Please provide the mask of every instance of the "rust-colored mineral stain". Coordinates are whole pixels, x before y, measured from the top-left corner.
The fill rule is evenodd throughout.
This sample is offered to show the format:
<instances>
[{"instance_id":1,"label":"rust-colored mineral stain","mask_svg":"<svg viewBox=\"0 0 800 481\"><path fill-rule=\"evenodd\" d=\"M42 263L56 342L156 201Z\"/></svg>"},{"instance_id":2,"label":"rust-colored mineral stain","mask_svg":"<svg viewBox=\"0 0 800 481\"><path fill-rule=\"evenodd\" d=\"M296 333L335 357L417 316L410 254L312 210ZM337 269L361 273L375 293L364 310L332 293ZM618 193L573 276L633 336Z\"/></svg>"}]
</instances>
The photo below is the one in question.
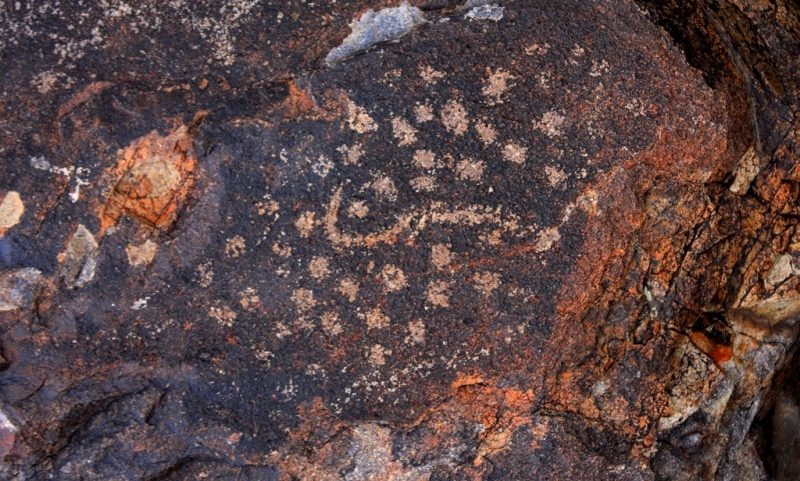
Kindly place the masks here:
<instances>
[{"instance_id":1,"label":"rust-colored mineral stain","mask_svg":"<svg viewBox=\"0 0 800 481\"><path fill-rule=\"evenodd\" d=\"M122 151L116 164L109 172L109 176L114 180L112 189L100 212L100 237L109 228L116 224L123 215L127 215L148 226L162 230L168 229L174 222L187 196L194 184L196 161L193 150L192 136L186 126L181 126L164 136L155 131L134 141Z\"/></svg>"},{"instance_id":2,"label":"rust-colored mineral stain","mask_svg":"<svg viewBox=\"0 0 800 481\"><path fill-rule=\"evenodd\" d=\"M716 343L703 333L698 331L690 333L689 337L692 343L699 349L711 358L717 366L719 366L732 358L733 354L733 350L732 346L725 345Z\"/></svg>"}]
</instances>

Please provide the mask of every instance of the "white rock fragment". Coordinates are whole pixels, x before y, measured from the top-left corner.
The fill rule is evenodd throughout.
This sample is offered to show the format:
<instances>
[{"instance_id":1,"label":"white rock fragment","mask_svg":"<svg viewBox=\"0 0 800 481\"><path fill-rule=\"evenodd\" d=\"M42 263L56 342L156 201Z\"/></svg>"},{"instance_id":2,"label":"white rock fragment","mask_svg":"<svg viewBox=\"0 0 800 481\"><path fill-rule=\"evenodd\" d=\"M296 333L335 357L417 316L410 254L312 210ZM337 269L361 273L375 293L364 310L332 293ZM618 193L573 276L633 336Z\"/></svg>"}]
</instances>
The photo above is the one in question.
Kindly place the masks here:
<instances>
[{"instance_id":1,"label":"white rock fragment","mask_svg":"<svg viewBox=\"0 0 800 481\"><path fill-rule=\"evenodd\" d=\"M41 272L33 268L25 268L16 270L0 273L0 312L24 309L33 304L42 279Z\"/></svg>"},{"instance_id":2,"label":"white rock fragment","mask_svg":"<svg viewBox=\"0 0 800 481\"><path fill-rule=\"evenodd\" d=\"M341 60L367 49L378 43L396 40L402 37L414 28L427 21L419 8L411 6L405 0L400 6L382 9L377 12L370 10L363 14L358 21L350 23L351 32L340 45L329 52L325 60L329 67Z\"/></svg>"},{"instance_id":3,"label":"white rock fragment","mask_svg":"<svg viewBox=\"0 0 800 481\"><path fill-rule=\"evenodd\" d=\"M79 288L85 286L93 279L97 265L97 253L99 246L91 232L84 225L79 224L67 243L65 251L58 257L62 264L61 275L68 287L73 288Z\"/></svg>"},{"instance_id":4,"label":"white rock fragment","mask_svg":"<svg viewBox=\"0 0 800 481\"><path fill-rule=\"evenodd\" d=\"M745 195L749 189L751 184L760 171L761 167L761 160L755 149L751 146L742 156L735 170L735 178L729 190L736 195Z\"/></svg>"},{"instance_id":5,"label":"white rock fragment","mask_svg":"<svg viewBox=\"0 0 800 481\"><path fill-rule=\"evenodd\" d=\"M497 22L503 18L505 8L496 4L483 4L475 7L465 14L464 18L472 21L479 20L488 20Z\"/></svg>"},{"instance_id":6,"label":"white rock fragment","mask_svg":"<svg viewBox=\"0 0 800 481\"><path fill-rule=\"evenodd\" d=\"M18 192L14 191L9 191L0 201L0 237L2 237L3 233L20 222L25 210L24 205Z\"/></svg>"}]
</instances>

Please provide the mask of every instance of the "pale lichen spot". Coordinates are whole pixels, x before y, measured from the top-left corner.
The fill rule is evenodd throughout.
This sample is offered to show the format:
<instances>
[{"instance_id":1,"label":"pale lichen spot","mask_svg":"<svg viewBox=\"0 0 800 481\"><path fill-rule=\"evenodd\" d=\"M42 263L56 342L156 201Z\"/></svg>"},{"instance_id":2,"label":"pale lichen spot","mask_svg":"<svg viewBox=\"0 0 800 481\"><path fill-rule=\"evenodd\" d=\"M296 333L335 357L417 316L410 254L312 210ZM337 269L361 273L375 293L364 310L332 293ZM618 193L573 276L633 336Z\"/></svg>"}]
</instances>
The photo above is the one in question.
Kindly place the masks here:
<instances>
[{"instance_id":1,"label":"pale lichen spot","mask_svg":"<svg viewBox=\"0 0 800 481\"><path fill-rule=\"evenodd\" d=\"M271 200L266 201L260 201L255 204L256 209L259 216L273 215L278 211L280 207L277 201Z\"/></svg>"},{"instance_id":2,"label":"pale lichen spot","mask_svg":"<svg viewBox=\"0 0 800 481\"><path fill-rule=\"evenodd\" d=\"M489 105L495 105L503 102L503 97L507 90L512 87L511 80L516 78L507 71L501 68L493 72L489 69L487 69L488 77L485 82L482 90L482 94L487 97Z\"/></svg>"},{"instance_id":3,"label":"pale lichen spot","mask_svg":"<svg viewBox=\"0 0 800 481\"><path fill-rule=\"evenodd\" d=\"M309 264L309 272L312 277L317 280L322 280L326 278L330 275L330 271L329 262L327 258L319 256L312 258Z\"/></svg>"},{"instance_id":4,"label":"pale lichen spot","mask_svg":"<svg viewBox=\"0 0 800 481\"><path fill-rule=\"evenodd\" d=\"M554 244L560 240L560 233L558 227L553 227L546 229L542 230L538 235L535 244L535 250L538 252L544 252L550 249Z\"/></svg>"},{"instance_id":5,"label":"pale lichen spot","mask_svg":"<svg viewBox=\"0 0 800 481\"><path fill-rule=\"evenodd\" d=\"M479 239L484 242L492 246L499 246L504 241L502 240L503 230L501 229L495 229L487 233L483 233L479 235Z\"/></svg>"},{"instance_id":6,"label":"pale lichen spot","mask_svg":"<svg viewBox=\"0 0 800 481\"><path fill-rule=\"evenodd\" d=\"M381 279L385 287L388 292L396 292L408 286L404 272L399 268L391 264L385 265L381 271Z\"/></svg>"},{"instance_id":7,"label":"pale lichen spot","mask_svg":"<svg viewBox=\"0 0 800 481\"><path fill-rule=\"evenodd\" d=\"M368 331L369 330L373 330L382 329L388 327L390 323L389 317L383 313L381 309L376 307L376 308L370 310L364 315Z\"/></svg>"},{"instance_id":8,"label":"pale lichen spot","mask_svg":"<svg viewBox=\"0 0 800 481\"><path fill-rule=\"evenodd\" d=\"M208 262L198 265L196 269L197 279L198 283L201 287L206 288L210 286L213 281L214 277L214 272L212 268L212 262L208 260Z\"/></svg>"},{"instance_id":9,"label":"pale lichen spot","mask_svg":"<svg viewBox=\"0 0 800 481\"><path fill-rule=\"evenodd\" d=\"M578 208L591 215L595 215L599 212L598 207L598 200L599 202L598 194L595 190L590 188L583 192L576 200Z\"/></svg>"},{"instance_id":10,"label":"pale lichen spot","mask_svg":"<svg viewBox=\"0 0 800 481\"><path fill-rule=\"evenodd\" d=\"M347 122L351 129L359 133L364 133L377 130L378 126L376 123L364 108L355 104L354 102L348 101L346 106L347 110Z\"/></svg>"},{"instance_id":11,"label":"pale lichen spot","mask_svg":"<svg viewBox=\"0 0 800 481\"><path fill-rule=\"evenodd\" d=\"M387 176L381 176L373 181L370 186L379 196L386 200L395 201L397 198L398 191L392 179Z\"/></svg>"},{"instance_id":12,"label":"pale lichen spot","mask_svg":"<svg viewBox=\"0 0 800 481\"><path fill-rule=\"evenodd\" d=\"M215 305L210 308L208 312L208 316L217 321L222 327L231 327L238 316L232 309L218 301Z\"/></svg>"},{"instance_id":13,"label":"pale lichen spot","mask_svg":"<svg viewBox=\"0 0 800 481\"><path fill-rule=\"evenodd\" d=\"M425 169L431 169L435 167L435 154L429 150L424 149L420 149L415 151L413 158L414 163L417 167Z\"/></svg>"},{"instance_id":14,"label":"pale lichen spot","mask_svg":"<svg viewBox=\"0 0 800 481\"><path fill-rule=\"evenodd\" d=\"M503 148L503 156L507 161L518 164L522 164L525 162L528 149L515 143L511 142L506 144Z\"/></svg>"},{"instance_id":15,"label":"pale lichen spot","mask_svg":"<svg viewBox=\"0 0 800 481\"><path fill-rule=\"evenodd\" d=\"M137 244L129 244L125 249L129 264L135 267L149 265L153 261L158 249L158 244L148 239L144 243L136 245Z\"/></svg>"},{"instance_id":16,"label":"pale lichen spot","mask_svg":"<svg viewBox=\"0 0 800 481\"><path fill-rule=\"evenodd\" d=\"M579 58L582 57L585 53L585 49L578 44L575 44L571 52L572 55Z\"/></svg>"},{"instance_id":17,"label":"pale lichen spot","mask_svg":"<svg viewBox=\"0 0 800 481\"><path fill-rule=\"evenodd\" d=\"M492 294L492 292L499 288L502 282L500 273L491 272L482 272L477 274L473 277L475 289L482 293L483 295L488 296Z\"/></svg>"},{"instance_id":18,"label":"pale lichen spot","mask_svg":"<svg viewBox=\"0 0 800 481\"><path fill-rule=\"evenodd\" d=\"M556 187L562 184L566 180L567 176L564 171L556 167L552 166L546 166L544 170L548 180L548 182L552 187Z\"/></svg>"},{"instance_id":19,"label":"pale lichen spot","mask_svg":"<svg viewBox=\"0 0 800 481\"><path fill-rule=\"evenodd\" d=\"M425 337L426 331L425 324L420 320L413 320L408 323L409 336L405 338L405 343L420 344L425 342Z\"/></svg>"},{"instance_id":20,"label":"pale lichen spot","mask_svg":"<svg viewBox=\"0 0 800 481\"><path fill-rule=\"evenodd\" d=\"M451 100L443 107L440 113L440 118L442 123L448 131L453 133L458 136L463 135L467 130L469 125L469 121L467 112L463 105L457 100Z\"/></svg>"},{"instance_id":21,"label":"pale lichen spot","mask_svg":"<svg viewBox=\"0 0 800 481\"><path fill-rule=\"evenodd\" d=\"M428 286L426 293L426 297L429 303L435 306L446 308L450 306L449 301L449 290L452 284L448 281L442 280L437 280L431 282Z\"/></svg>"},{"instance_id":22,"label":"pale lichen spot","mask_svg":"<svg viewBox=\"0 0 800 481\"><path fill-rule=\"evenodd\" d=\"M413 127L404 119L397 117L392 119L393 136L399 141L398 146L407 146L413 144L417 139L416 135L418 131Z\"/></svg>"},{"instance_id":23,"label":"pale lichen spot","mask_svg":"<svg viewBox=\"0 0 800 481\"><path fill-rule=\"evenodd\" d=\"M547 53L550 47L549 43L540 44L534 43L529 45L524 48L524 53L529 56L543 55Z\"/></svg>"},{"instance_id":24,"label":"pale lichen spot","mask_svg":"<svg viewBox=\"0 0 800 481\"><path fill-rule=\"evenodd\" d=\"M432 176L423 175L415 178L410 181L411 187L417 192L432 192L435 188L435 180Z\"/></svg>"},{"instance_id":25,"label":"pale lichen spot","mask_svg":"<svg viewBox=\"0 0 800 481\"><path fill-rule=\"evenodd\" d=\"M338 319L338 315L333 311L328 311L321 316L321 324L323 329L328 335L333 336L337 336L343 332L343 329Z\"/></svg>"},{"instance_id":26,"label":"pale lichen spot","mask_svg":"<svg viewBox=\"0 0 800 481\"><path fill-rule=\"evenodd\" d=\"M364 200L358 200L352 202L348 208L348 216L352 218L353 217L360 219L362 219L367 216L369 212L369 208Z\"/></svg>"},{"instance_id":27,"label":"pale lichen spot","mask_svg":"<svg viewBox=\"0 0 800 481\"><path fill-rule=\"evenodd\" d=\"M344 278L339 282L338 292L350 302L354 302L357 296L359 288L359 284L352 279L348 278Z\"/></svg>"},{"instance_id":28,"label":"pale lichen spot","mask_svg":"<svg viewBox=\"0 0 800 481\"><path fill-rule=\"evenodd\" d=\"M444 269L449 266L452 261L452 256L449 245L443 244L434 244L431 249L431 263L438 269Z\"/></svg>"},{"instance_id":29,"label":"pale lichen spot","mask_svg":"<svg viewBox=\"0 0 800 481\"><path fill-rule=\"evenodd\" d=\"M425 83L429 85L435 85L440 80L446 76L443 72L439 71L428 65L424 65L419 67L419 74Z\"/></svg>"},{"instance_id":30,"label":"pale lichen spot","mask_svg":"<svg viewBox=\"0 0 800 481\"><path fill-rule=\"evenodd\" d=\"M485 169L485 164L483 161L466 158L458 162L455 169L459 179L476 182L480 180Z\"/></svg>"},{"instance_id":31,"label":"pale lichen spot","mask_svg":"<svg viewBox=\"0 0 800 481\"><path fill-rule=\"evenodd\" d=\"M248 287L239 293L239 303L243 310L249 312L253 312L257 310L260 305L260 298L254 288Z\"/></svg>"},{"instance_id":32,"label":"pale lichen spot","mask_svg":"<svg viewBox=\"0 0 800 481\"><path fill-rule=\"evenodd\" d=\"M362 145L359 142L351 146L343 145L337 148L337 151L341 153L343 157L343 162L348 165L358 165L362 156L363 156L364 152Z\"/></svg>"},{"instance_id":33,"label":"pale lichen spot","mask_svg":"<svg viewBox=\"0 0 800 481\"><path fill-rule=\"evenodd\" d=\"M320 155L317 161L311 166L311 170L317 175L322 178L324 178L333 170L334 166L333 162L326 156Z\"/></svg>"},{"instance_id":34,"label":"pale lichen spot","mask_svg":"<svg viewBox=\"0 0 800 481\"><path fill-rule=\"evenodd\" d=\"M315 213L310 211L304 211L298 218L295 222L295 226L303 238L308 238L311 234L315 226L316 226Z\"/></svg>"},{"instance_id":35,"label":"pale lichen spot","mask_svg":"<svg viewBox=\"0 0 800 481\"><path fill-rule=\"evenodd\" d=\"M370 365L375 366L383 366L386 362L386 358L391 355L392 351L382 346L383 345L376 344L370 348L367 358Z\"/></svg>"},{"instance_id":36,"label":"pale lichen spot","mask_svg":"<svg viewBox=\"0 0 800 481\"><path fill-rule=\"evenodd\" d=\"M316 305L316 300L313 292L310 290L302 288L298 288L293 291L291 298L295 306L298 311L303 312L313 309Z\"/></svg>"},{"instance_id":37,"label":"pale lichen spot","mask_svg":"<svg viewBox=\"0 0 800 481\"><path fill-rule=\"evenodd\" d=\"M275 337L279 339L282 339L291 335L292 331L282 322L279 321L275 323L274 329Z\"/></svg>"},{"instance_id":38,"label":"pale lichen spot","mask_svg":"<svg viewBox=\"0 0 800 481\"><path fill-rule=\"evenodd\" d=\"M475 129L477 133L479 138L483 144L488 146L495 142L497 135L496 131L492 125L481 121L480 121L475 124Z\"/></svg>"},{"instance_id":39,"label":"pale lichen spot","mask_svg":"<svg viewBox=\"0 0 800 481\"><path fill-rule=\"evenodd\" d=\"M596 60L592 60L592 66L589 72L589 76L594 77L599 77L608 72L609 70L609 63L604 59L598 63Z\"/></svg>"},{"instance_id":40,"label":"pale lichen spot","mask_svg":"<svg viewBox=\"0 0 800 481\"><path fill-rule=\"evenodd\" d=\"M435 117L433 109L430 105L426 104L417 104L414 109L415 118L417 123L423 123L428 122L434 120Z\"/></svg>"},{"instance_id":41,"label":"pale lichen spot","mask_svg":"<svg viewBox=\"0 0 800 481\"><path fill-rule=\"evenodd\" d=\"M271 251L276 255L283 257L290 257L292 253L292 246L284 245L276 241L272 246Z\"/></svg>"},{"instance_id":42,"label":"pale lichen spot","mask_svg":"<svg viewBox=\"0 0 800 481\"><path fill-rule=\"evenodd\" d=\"M0 237L2 237L6 231L19 223L24 213L24 205L18 192L14 191L8 191L0 202Z\"/></svg>"},{"instance_id":43,"label":"pale lichen spot","mask_svg":"<svg viewBox=\"0 0 800 481\"><path fill-rule=\"evenodd\" d=\"M565 117L554 111L549 111L544 114L540 120L534 123L534 128L541 131L551 138L557 137L563 135L563 126L565 121Z\"/></svg>"},{"instance_id":44,"label":"pale lichen spot","mask_svg":"<svg viewBox=\"0 0 800 481\"><path fill-rule=\"evenodd\" d=\"M244 237L237 235L227 240L224 250L227 256L233 258L238 258L245 252L246 248L246 243Z\"/></svg>"}]
</instances>

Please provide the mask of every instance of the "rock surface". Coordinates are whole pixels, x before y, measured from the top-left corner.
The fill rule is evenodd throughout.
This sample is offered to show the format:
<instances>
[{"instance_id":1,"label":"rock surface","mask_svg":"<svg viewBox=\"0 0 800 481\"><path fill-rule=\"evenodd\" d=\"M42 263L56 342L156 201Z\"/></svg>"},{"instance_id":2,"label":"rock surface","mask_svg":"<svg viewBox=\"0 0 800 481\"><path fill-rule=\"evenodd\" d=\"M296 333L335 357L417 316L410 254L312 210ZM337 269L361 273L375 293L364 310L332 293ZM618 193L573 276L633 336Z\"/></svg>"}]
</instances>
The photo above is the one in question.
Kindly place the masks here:
<instances>
[{"instance_id":1,"label":"rock surface","mask_svg":"<svg viewBox=\"0 0 800 481\"><path fill-rule=\"evenodd\" d=\"M108 1L85 7L63 2L0 4L0 103L0 470L4 479L161 480L512 480L795 479L799 418L794 366L800 304L797 161L800 157L800 9L792 2L726 1L385 1L319 2L252 0L210 2Z\"/></svg>"}]
</instances>

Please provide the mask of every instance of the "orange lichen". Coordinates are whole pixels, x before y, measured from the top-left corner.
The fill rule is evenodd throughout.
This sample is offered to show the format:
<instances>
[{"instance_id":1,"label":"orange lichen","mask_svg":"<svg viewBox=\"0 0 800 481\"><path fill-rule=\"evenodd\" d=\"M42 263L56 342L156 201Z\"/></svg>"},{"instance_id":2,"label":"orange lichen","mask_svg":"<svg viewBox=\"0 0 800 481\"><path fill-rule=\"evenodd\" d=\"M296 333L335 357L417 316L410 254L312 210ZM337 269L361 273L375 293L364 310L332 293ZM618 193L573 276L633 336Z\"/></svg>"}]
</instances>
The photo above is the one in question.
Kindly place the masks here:
<instances>
[{"instance_id":1,"label":"orange lichen","mask_svg":"<svg viewBox=\"0 0 800 481\"><path fill-rule=\"evenodd\" d=\"M319 115L319 108L311 95L299 87L293 79L288 81L288 96L282 102L281 107L285 115L290 118L312 117Z\"/></svg>"},{"instance_id":2,"label":"orange lichen","mask_svg":"<svg viewBox=\"0 0 800 481\"><path fill-rule=\"evenodd\" d=\"M164 137L155 131L134 141L120 153L118 161L107 174L113 181L113 186L100 212L100 237L109 228L116 224L122 216L127 215L148 226L162 230L171 227L194 184L196 166L197 162L194 155L192 137L187 126L181 126Z\"/></svg>"}]
</instances>

